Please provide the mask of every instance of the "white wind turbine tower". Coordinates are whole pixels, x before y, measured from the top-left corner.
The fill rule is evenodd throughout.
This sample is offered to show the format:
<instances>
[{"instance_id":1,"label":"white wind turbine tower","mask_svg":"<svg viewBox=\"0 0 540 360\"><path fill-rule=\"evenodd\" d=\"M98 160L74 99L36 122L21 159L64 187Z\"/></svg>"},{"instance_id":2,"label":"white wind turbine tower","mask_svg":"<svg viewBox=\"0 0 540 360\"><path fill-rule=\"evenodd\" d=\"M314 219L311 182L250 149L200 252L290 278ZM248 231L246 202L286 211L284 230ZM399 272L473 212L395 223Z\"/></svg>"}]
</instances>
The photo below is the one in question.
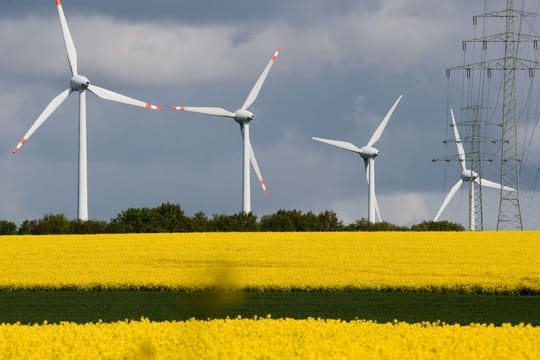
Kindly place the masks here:
<instances>
[{"instance_id":1,"label":"white wind turbine tower","mask_svg":"<svg viewBox=\"0 0 540 360\"><path fill-rule=\"evenodd\" d=\"M438 221L441 215L447 206L464 182L470 182L470 188L469 217L470 230L476 230L475 217L475 204L474 200L475 184L500 190L511 191L515 191L515 189L482 178L475 172L466 168L466 157L465 152L459 133L455 119L455 117L452 109L450 109L453 129L458 152L459 160L462 170L460 178L452 187L446 196L437 214L434 219L434 221Z\"/></svg>"},{"instance_id":2,"label":"white wind turbine tower","mask_svg":"<svg viewBox=\"0 0 540 360\"><path fill-rule=\"evenodd\" d=\"M243 138L243 197L242 195L243 212L247 214L251 212L250 170L249 170L250 162L253 167L258 178L260 185L266 196L268 192L260 171L250 140L249 126L251 121L255 118L254 114L248 110L256 100L264 82L274 62L280 53L280 49L277 49L274 53L240 109L236 110L234 113L222 108L216 107L199 107L177 106L171 106L173 110L185 111L230 118L239 124Z\"/></svg>"},{"instance_id":3,"label":"white wind turbine tower","mask_svg":"<svg viewBox=\"0 0 540 360\"><path fill-rule=\"evenodd\" d=\"M87 170L87 146L86 123L86 90L103 99L136 106L154 110L162 110L160 107L131 98L91 84L88 78L78 73L77 54L63 10L60 0L56 0L56 4L59 16L69 64L72 73L72 77L70 81L70 87L52 100L31 127L12 150L13 154L17 153L19 150L38 128L58 109L71 93L78 92L80 101L79 126L79 159L78 182L78 218L84 221L88 220Z\"/></svg>"},{"instance_id":4,"label":"white wind turbine tower","mask_svg":"<svg viewBox=\"0 0 540 360\"><path fill-rule=\"evenodd\" d=\"M381 153L374 146L379 140L385 128L402 97L401 94L388 112L365 147L359 148L353 144L348 142L313 137L311 139L324 143L335 146L342 149L356 153L364 160L367 181L369 186L368 207L368 221L371 223L376 223L376 216L380 222L382 220L375 192L375 158Z\"/></svg>"}]
</instances>

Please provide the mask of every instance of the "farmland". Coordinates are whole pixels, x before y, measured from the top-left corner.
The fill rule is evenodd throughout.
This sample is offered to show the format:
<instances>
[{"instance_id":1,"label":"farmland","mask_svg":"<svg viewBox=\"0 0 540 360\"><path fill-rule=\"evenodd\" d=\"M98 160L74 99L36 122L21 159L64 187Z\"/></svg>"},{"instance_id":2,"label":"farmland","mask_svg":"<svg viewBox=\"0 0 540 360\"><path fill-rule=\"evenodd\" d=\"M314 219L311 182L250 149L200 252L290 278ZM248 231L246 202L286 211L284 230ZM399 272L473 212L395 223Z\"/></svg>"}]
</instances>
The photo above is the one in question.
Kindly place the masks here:
<instances>
[{"instance_id":1,"label":"farmland","mask_svg":"<svg viewBox=\"0 0 540 360\"><path fill-rule=\"evenodd\" d=\"M372 322L358 321L344 322L336 320L248 319L222 319L224 320L174 322L126 321L107 324L103 323L81 325L66 323L55 325L27 326L0 325L0 357L40 359L75 358L142 359L161 358L198 359L202 358L223 359L259 358L272 359L360 359L364 358L383 359L410 358L421 359L438 358L445 359L510 358L515 359L540 358L540 328L522 325L497 327L482 325L467 326L421 323L417 324L398 323L378 324Z\"/></svg>"},{"instance_id":2,"label":"farmland","mask_svg":"<svg viewBox=\"0 0 540 360\"><path fill-rule=\"evenodd\" d=\"M33 236L9 236L0 238L0 289L90 289L168 289L193 290L222 286L243 289L269 290L314 289L345 289L474 293L540 293L540 233L395 233L224 233Z\"/></svg>"},{"instance_id":3,"label":"farmland","mask_svg":"<svg viewBox=\"0 0 540 360\"><path fill-rule=\"evenodd\" d=\"M540 233L425 233L228 233L20 236L0 237L0 352L22 358L137 358L167 358L174 356L217 358L263 357L272 358L357 357L392 358L400 356L424 358L462 358L489 357L538 358L540 313Z\"/></svg>"}]
</instances>

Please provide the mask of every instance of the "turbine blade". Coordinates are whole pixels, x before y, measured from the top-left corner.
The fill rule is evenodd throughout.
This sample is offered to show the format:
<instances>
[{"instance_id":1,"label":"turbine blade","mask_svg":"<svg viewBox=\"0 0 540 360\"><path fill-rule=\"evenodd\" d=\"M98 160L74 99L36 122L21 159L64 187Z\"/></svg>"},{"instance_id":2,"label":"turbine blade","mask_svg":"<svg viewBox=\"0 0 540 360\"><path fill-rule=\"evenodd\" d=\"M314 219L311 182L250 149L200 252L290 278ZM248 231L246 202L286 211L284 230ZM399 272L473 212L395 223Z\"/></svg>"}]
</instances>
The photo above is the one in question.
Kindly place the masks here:
<instances>
[{"instance_id":1,"label":"turbine blade","mask_svg":"<svg viewBox=\"0 0 540 360\"><path fill-rule=\"evenodd\" d=\"M375 207L376 215L379 220L379 222L382 222L383 220L381 215L380 212L378 201L375 193L374 197Z\"/></svg>"},{"instance_id":2,"label":"turbine blade","mask_svg":"<svg viewBox=\"0 0 540 360\"><path fill-rule=\"evenodd\" d=\"M249 94L241 108L241 109L246 110L254 103L257 98L259 93L266 78L274 62L277 58L280 52L279 47L274 53L257 81Z\"/></svg>"},{"instance_id":3,"label":"turbine blade","mask_svg":"<svg viewBox=\"0 0 540 360\"><path fill-rule=\"evenodd\" d=\"M255 172L258 179L259 184L261 187L265 195L268 195L268 190L265 183L258 165L254 152L250 140L248 144L251 164Z\"/></svg>"},{"instance_id":4,"label":"turbine blade","mask_svg":"<svg viewBox=\"0 0 540 360\"><path fill-rule=\"evenodd\" d=\"M13 148L12 153L16 154L19 150L32 135L50 116L67 98L72 92L70 89L67 89L52 100L47 106L38 118L31 127L21 139L17 145Z\"/></svg>"},{"instance_id":5,"label":"turbine blade","mask_svg":"<svg viewBox=\"0 0 540 360\"><path fill-rule=\"evenodd\" d=\"M67 55L69 64L73 75L74 76L78 74L78 65L77 52L66 20L62 5L61 4L61 0L56 0L56 3L63 35Z\"/></svg>"},{"instance_id":6,"label":"turbine blade","mask_svg":"<svg viewBox=\"0 0 540 360\"><path fill-rule=\"evenodd\" d=\"M459 189L463 182L463 180L459 179L457 183L452 187L447 195L444 200L435 218L434 217L434 221L438 221L438 220L440 216Z\"/></svg>"},{"instance_id":7,"label":"turbine blade","mask_svg":"<svg viewBox=\"0 0 540 360\"><path fill-rule=\"evenodd\" d=\"M313 140L320 142L340 148L349 151L353 152L358 153L362 150L353 144L348 142L334 140L315 137L312 137Z\"/></svg>"},{"instance_id":8,"label":"turbine blade","mask_svg":"<svg viewBox=\"0 0 540 360\"><path fill-rule=\"evenodd\" d=\"M372 136L367 145L367 147L371 147L376 144L382 135L383 132L393 113L401 100L403 96L404 95L400 95L396 101L387 113L383 120Z\"/></svg>"},{"instance_id":9,"label":"turbine blade","mask_svg":"<svg viewBox=\"0 0 540 360\"><path fill-rule=\"evenodd\" d=\"M500 184L481 178L477 177L474 181L482 186L485 186L491 188L501 190L501 189L507 191L516 191L514 188L506 186L504 186Z\"/></svg>"},{"instance_id":10,"label":"turbine blade","mask_svg":"<svg viewBox=\"0 0 540 360\"><path fill-rule=\"evenodd\" d=\"M171 109L181 111L193 112L198 113L216 116L226 117L231 118L235 118L235 114L225 109L216 107L194 107L176 106L172 106Z\"/></svg>"},{"instance_id":11,"label":"turbine blade","mask_svg":"<svg viewBox=\"0 0 540 360\"><path fill-rule=\"evenodd\" d=\"M152 110L162 111L162 107L131 98L109 90L93 85L89 85L88 90L97 96L103 99L107 100L126 104L135 106L142 107Z\"/></svg>"},{"instance_id":12,"label":"turbine blade","mask_svg":"<svg viewBox=\"0 0 540 360\"><path fill-rule=\"evenodd\" d=\"M368 159L364 159L365 173L367 183L369 184L369 170L370 166L369 165L369 161Z\"/></svg>"},{"instance_id":13,"label":"turbine blade","mask_svg":"<svg viewBox=\"0 0 540 360\"><path fill-rule=\"evenodd\" d=\"M455 117L452 109L450 109L451 113L452 126L453 128L458 152L459 160L461 164L463 171L467 170L466 169L466 157L464 148L462 143L461 140L455 119Z\"/></svg>"}]
</instances>

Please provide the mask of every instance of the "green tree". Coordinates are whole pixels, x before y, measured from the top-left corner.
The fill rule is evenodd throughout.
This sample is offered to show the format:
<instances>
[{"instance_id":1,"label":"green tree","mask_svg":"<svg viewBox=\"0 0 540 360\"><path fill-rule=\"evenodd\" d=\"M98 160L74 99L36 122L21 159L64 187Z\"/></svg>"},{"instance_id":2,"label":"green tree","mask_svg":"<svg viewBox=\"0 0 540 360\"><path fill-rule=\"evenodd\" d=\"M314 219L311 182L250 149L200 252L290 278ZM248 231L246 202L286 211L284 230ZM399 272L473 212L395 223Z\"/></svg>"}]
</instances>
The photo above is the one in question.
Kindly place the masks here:
<instances>
[{"instance_id":1,"label":"green tree","mask_svg":"<svg viewBox=\"0 0 540 360\"><path fill-rule=\"evenodd\" d=\"M314 213L310 212L304 214L299 210L278 210L276 213L263 216L261 219L260 224L261 231L322 231L326 228L337 228L340 223L334 213L326 212L316 215Z\"/></svg>"},{"instance_id":2,"label":"green tree","mask_svg":"<svg viewBox=\"0 0 540 360\"><path fill-rule=\"evenodd\" d=\"M130 208L121 212L116 218L112 219L108 227L109 232L116 233L152 233L163 232L161 228L158 225L155 216L156 215L150 208Z\"/></svg>"},{"instance_id":3,"label":"green tree","mask_svg":"<svg viewBox=\"0 0 540 360\"><path fill-rule=\"evenodd\" d=\"M198 212L194 214L194 216L190 219L191 221L191 225L190 227L192 232L210 232L214 231L215 227L213 222L207 218L207 216L202 212Z\"/></svg>"},{"instance_id":4,"label":"green tree","mask_svg":"<svg viewBox=\"0 0 540 360\"><path fill-rule=\"evenodd\" d=\"M214 231L221 232L241 232L258 231L259 227L257 221L257 217L252 213L246 214L241 212L231 215L214 215L212 220L213 224Z\"/></svg>"},{"instance_id":5,"label":"green tree","mask_svg":"<svg viewBox=\"0 0 540 360\"><path fill-rule=\"evenodd\" d=\"M384 222L370 223L367 219L363 218L356 221L352 224L346 226L344 230L349 231L406 231L409 230L405 227L400 226L383 221Z\"/></svg>"},{"instance_id":6,"label":"green tree","mask_svg":"<svg viewBox=\"0 0 540 360\"><path fill-rule=\"evenodd\" d=\"M318 220L321 227L321 231L339 231L343 229L343 224L338 218L336 213L332 211L326 210L327 211L321 212L318 216Z\"/></svg>"},{"instance_id":7,"label":"green tree","mask_svg":"<svg viewBox=\"0 0 540 360\"><path fill-rule=\"evenodd\" d=\"M15 223L8 221L4 220L0 220L0 235L15 235L17 232L17 227Z\"/></svg>"},{"instance_id":8,"label":"green tree","mask_svg":"<svg viewBox=\"0 0 540 360\"><path fill-rule=\"evenodd\" d=\"M185 216L184 212L179 204L165 203L156 208L151 210L155 213L154 218L157 223L157 227L163 232L186 232L191 231L191 222L189 218Z\"/></svg>"},{"instance_id":9,"label":"green tree","mask_svg":"<svg viewBox=\"0 0 540 360\"><path fill-rule=\"evenodd\" d=\"M27 219L23 221L18 230L18 234L21 235L28 235L33 234L35 228L37 224L37 220L29 220Z\"/></svg>"},{"instance_id":10,"label":"green tree","mask_svg":"<svg viewBox=\"0 0 540 360\"><path fill-rule=\"evenodd\" d=\"M411 226L411 231L464 231L465 229L461 224L444 221L425 221L418 224Z\"/></svg>"},{"instance_id":11,"label":"green tree","mask_svg":"<svg viewBox=\"0 0 540 360\"><path fill-rule=\"evenodd\" d=\"M304 215L300 210L295 217L294 216L296 231L304 232L311 231L322 231L322 226L319 221L318 217L314 213L310 211Z\"/></svg>"},{"instance_id":12,"label":"green tree","mask_svg":"<svg viewBox=\"0 0 540 360\"><path fill-rule=\"evenodd\" d=\"M108 229L108 225L107 222L98 220L89 220L85 221L77 220L72 220L70 223L70 233L75 234L97 234L106 233Z\"/></svg>"},{"instance_id":13,"label":"green tree","mask_svg":"<svg viewBox=\"0 0 540 360\"><path fill-rule=\"evenodd\" d=\"M130 208L120 213L116 218L112 219L108 227L108 231L115 233L141 233L184 232L191 231L191 220L184 213L179 204L163 203L159 207L153 208Z\"/></svg>"},{"instance_id":14,"label":"green tree","mask_svg":"<svg viewBox=\"0 0 540 360\"><path fill-rule=\"evenodd\" d=\"M62 214L46 214L42 219L32 220L25 220L21 225L18 232L20 234L44 235L47 234L66 234L70 233L71 228L70 221Z\"/></svg>"},{"instance_id":15,"label":"green tree","mask_svg":"<svg viewBox=\"0 0 540 360\"><path fill-rule=\"evenodd\" d=\"M261 231L275 232L282 231L296 231L295 219L297 211L278 210L276 213L262 216L260 223L260 227Z\"/></svg>"}]
</instances>

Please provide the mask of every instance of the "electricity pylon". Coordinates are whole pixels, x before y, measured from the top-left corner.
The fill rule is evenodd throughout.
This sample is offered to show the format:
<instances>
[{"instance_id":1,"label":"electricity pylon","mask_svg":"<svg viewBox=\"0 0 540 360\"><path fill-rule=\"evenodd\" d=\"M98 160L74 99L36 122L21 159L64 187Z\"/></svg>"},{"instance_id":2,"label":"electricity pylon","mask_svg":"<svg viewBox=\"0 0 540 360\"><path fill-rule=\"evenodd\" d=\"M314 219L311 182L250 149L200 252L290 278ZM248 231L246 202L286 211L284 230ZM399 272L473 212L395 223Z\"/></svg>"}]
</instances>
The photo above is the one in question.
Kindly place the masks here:
<instances>
[{"instance_id":1,"label":"electricity pylon","mask_svg":"<svg viewBox=\"0 0 540 360\"><path fill-rule=\"evenodd\" d=\"M487 48L489 43L499 43L504 45L504 57L485 60L475 63L454 67L447 69L447 77L454 70L466 71L468 78L472 71L486 71L489 78L494 70L502 72L503 96L500 147L500 183L516 191L500 190L500 195L497 225L497 230L509 229L522 230L523 226L519 198L519 180L520 160L518 150L517 125L517 109L516 72L521 71L528 71L530 77L534 76L534 71L540 69L540 62L519 57L519 47L526 43L533 44L534 50L538 50L538 44L540 37L516 31L516 24L520 23L523 18L530 17L539 17L540 14L516 9L514 0L506 0L506 9L487 13L473 17L473 24L477 25L477 18L493 18L505 20L505 32L497 34L484 36L464 41L462 48L466 49L467 43L481 43L484 52ZM472 144L480 145L480 138L472 138Z\"/></svg>"}]
</instances>

